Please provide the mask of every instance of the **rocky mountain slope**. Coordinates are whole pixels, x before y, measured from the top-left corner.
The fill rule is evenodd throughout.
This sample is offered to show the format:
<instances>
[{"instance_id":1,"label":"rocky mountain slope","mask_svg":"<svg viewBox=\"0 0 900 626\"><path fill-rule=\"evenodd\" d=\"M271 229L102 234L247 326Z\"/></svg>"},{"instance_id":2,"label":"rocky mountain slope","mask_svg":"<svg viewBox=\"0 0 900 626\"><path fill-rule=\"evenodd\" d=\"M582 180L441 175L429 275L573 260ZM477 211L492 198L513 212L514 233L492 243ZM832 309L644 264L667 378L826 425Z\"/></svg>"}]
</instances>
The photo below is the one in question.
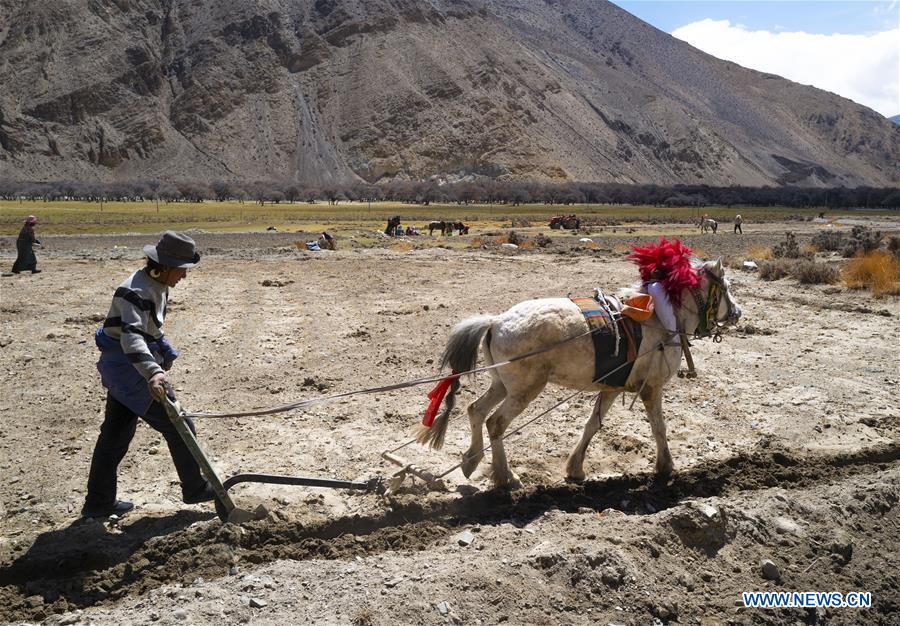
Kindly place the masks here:
<instances>
[{"instance_id":1,"label":"rocky mountain slope","mask_svg":"<svg viewBox=\"0 0 900 626\"><path fill-rule=\"evenodd\" d=\"M284 179L313 184L433 177L452 180L471 173L517 179L713 184L900 185L900 129L878 113L832 94L715 59L644 23L610 3L592 0L241 0L0 0L0 178L118 180L142 178L214 180Z\"/></svg>"}]
</instances>

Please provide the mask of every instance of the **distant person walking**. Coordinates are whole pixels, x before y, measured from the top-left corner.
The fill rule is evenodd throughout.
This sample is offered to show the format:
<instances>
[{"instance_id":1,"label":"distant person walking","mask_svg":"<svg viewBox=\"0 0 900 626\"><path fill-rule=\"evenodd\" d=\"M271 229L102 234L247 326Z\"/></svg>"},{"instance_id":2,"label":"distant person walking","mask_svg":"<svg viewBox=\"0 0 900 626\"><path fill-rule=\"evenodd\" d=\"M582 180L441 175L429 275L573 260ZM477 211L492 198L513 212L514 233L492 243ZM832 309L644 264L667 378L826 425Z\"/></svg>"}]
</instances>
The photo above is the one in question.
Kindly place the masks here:
<instances>
[{"instance_id":1,"label":"distant person walking","mask_svg":"<svg viewBox=\"0 0 900 626\"><path fill-rule=\"evenodd\" d=\"M37 261L33 246L42 244L35 236L34 229L37 223L37 218L34 216L28 216L25 220L16 242L17 252L17 257L12 268L12 272L17 274L23 271L29 271L33 274L42 272L36 267Z\"/></svg>"},{"instance_id":2,"label":"distant person walking","mask_svg":"<svg viewBox=\"0 0 900 626\"><path fill-rule=\"evenodd\" d=\"M183 503L194 504L214 500L214 492L201 474L198 464L170 421L160 401L165 394L166 376L178 354L162 333L169 292L201 260L193 240L183 234L167 231L155 246L145 246L146 266L136 271L117 287L103 327L95 332L95 342L101 353L97 365L103 386L107 389L105 416L93 454L82 516L89 518L123 514L134 508L130 502L117 500L117 469L135 433L139 415L165 438L181 483ZM184 419L190 429L196 431L190 419Z\"/></svg>"},{"instance_id":3,"label":"distant person walking","mask_svg":"<svg viewBox=\"0 0 900 626\"><path fill-rule=\"evenodd\" d=\"M742 234L742 217L739 213L734 220L734 234Z\"/></svg>"}]
</instances>

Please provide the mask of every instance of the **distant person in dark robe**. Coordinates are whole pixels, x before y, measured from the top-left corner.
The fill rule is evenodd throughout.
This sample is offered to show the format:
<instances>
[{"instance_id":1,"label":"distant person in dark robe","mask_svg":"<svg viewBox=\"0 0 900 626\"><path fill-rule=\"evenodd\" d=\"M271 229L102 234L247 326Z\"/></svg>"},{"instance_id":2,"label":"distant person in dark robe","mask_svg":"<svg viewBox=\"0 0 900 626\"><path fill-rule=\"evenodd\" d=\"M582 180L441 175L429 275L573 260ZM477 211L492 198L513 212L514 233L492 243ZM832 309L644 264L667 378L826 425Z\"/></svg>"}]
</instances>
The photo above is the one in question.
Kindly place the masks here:
<instances>
[{"instance_id":1,"label":"distant person in dark robe","mask_svg":"<svg viewBox=\"0 0 900 626\"><path fill-rule=\"evenodd\" d=\"M38 219L34 216L28 216L25 221L16 241L17 251L17 257L12 268L12 272L17 274L23 271L29 271L34 274L42 271L36 267L37 262L33 247L42 243L35 236L34 229Z\"/></svg>"}]
</instances>

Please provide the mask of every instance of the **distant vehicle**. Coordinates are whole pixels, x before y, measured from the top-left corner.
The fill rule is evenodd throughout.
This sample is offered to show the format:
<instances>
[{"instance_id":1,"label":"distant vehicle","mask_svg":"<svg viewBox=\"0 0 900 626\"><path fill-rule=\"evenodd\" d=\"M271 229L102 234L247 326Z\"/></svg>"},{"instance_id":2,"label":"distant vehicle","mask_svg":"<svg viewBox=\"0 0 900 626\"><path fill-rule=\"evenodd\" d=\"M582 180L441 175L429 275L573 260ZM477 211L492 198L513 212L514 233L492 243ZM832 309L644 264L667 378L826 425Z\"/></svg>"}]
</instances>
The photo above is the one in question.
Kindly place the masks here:
<instances>
[{"instance_id":1,"label":"distant vehicle","mask_svg":"<svg viewBox=\"0 0 900 626\"><path fill-rule=\"evenodd\" d=\"M573 214L569 215L562 215L553 217L550 221L549 225L551 229L576 229L580 228L580 220L576 215Z\"/></svg>"}]
</instances>

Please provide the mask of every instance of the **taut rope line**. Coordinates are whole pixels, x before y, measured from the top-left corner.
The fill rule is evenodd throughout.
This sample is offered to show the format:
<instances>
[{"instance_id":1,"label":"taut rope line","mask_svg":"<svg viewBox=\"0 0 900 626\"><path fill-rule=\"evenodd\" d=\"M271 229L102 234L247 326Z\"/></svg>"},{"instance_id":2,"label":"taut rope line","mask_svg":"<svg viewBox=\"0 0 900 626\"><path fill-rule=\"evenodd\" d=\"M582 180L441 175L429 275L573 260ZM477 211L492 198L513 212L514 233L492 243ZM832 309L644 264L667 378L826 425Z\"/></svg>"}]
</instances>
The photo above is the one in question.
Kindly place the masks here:
<instances>
[{"instance_id":1,"label":"taut rope line","mask_svg":"<svg viewBox=\"0 0 900 626\"><path fill-rule=\"evenodd\" d=\"M450 375L442 375L402 382L393 384L307 399L277 406L241 412L230 413L182 412L182 417L204 418L250 417L277 414L358 395L367 395L412 387L441 381L450 378L459 378L465 375L470 375L487 371L547 352L569 342L589 335L601 329L592 329L561 340L549 346L497 363Z\"/></svg>"}]
</instances>

